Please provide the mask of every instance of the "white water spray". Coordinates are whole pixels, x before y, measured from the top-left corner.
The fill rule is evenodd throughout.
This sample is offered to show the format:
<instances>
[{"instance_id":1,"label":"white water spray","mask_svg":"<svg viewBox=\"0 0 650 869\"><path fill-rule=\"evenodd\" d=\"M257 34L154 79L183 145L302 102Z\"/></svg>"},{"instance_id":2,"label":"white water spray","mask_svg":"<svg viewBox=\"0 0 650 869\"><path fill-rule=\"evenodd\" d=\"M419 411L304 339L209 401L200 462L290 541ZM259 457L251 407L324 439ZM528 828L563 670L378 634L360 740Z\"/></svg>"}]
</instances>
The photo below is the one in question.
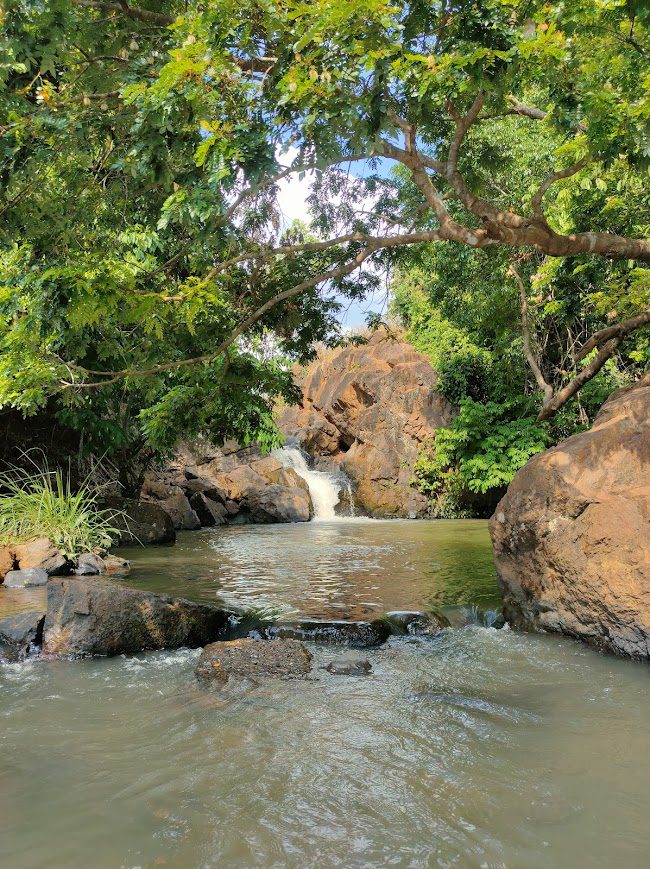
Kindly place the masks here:
<instances>
[{"instance_id":1,"label":"white water spray","mask_svg":"<svg viewBox=\"0 0 650 869\"><path fill-rule=\"evenodd\" d=\"M273 452L285 466L293 468L299 476L307 482L314 510L314 521L331 521L338 518L335 509L341 500L341 496L344 491L349 501L349 515L354 515L350 483L343 472L321 472L309 468L305 456L300 449L293 447L284 447Z\"/></svg>"}]
</instances>

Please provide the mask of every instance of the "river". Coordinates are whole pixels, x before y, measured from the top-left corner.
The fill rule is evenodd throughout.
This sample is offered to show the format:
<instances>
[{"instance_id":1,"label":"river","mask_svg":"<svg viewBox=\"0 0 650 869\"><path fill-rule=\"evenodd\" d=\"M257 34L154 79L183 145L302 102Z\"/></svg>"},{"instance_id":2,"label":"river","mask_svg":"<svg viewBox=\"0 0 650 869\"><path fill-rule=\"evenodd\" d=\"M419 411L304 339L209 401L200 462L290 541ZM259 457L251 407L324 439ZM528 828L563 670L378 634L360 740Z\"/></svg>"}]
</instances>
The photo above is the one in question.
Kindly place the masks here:
<instances>
[{"instance_id":1,"label":"river","mask_svg":"<svg viewBox=\"0 0 650 869\"><path fill-rule=\"evenodd\" d=\"M31 662L0 666L0 864L15 869L66 867L377 866L646 867L650 850L650 754L646 748L650 702L647 667L601 655L576 642L555 636L529 636L486 627L497 596L485 522L375 522L354 519L301 525L232 527L182 534L176 547L130 550L134 568L128 583L200 599L311 616L364 617L393 608L445 607L457 627L432 638L392 638L387 647L366 652L374 670L368 677L333 676L319 668L338 651L330 647L313 646L317 667L309 681L273 682L248 690L211 691L195 682L193 671L199 652L184 650L87 661Z\"/></svg>"}]
</instances>

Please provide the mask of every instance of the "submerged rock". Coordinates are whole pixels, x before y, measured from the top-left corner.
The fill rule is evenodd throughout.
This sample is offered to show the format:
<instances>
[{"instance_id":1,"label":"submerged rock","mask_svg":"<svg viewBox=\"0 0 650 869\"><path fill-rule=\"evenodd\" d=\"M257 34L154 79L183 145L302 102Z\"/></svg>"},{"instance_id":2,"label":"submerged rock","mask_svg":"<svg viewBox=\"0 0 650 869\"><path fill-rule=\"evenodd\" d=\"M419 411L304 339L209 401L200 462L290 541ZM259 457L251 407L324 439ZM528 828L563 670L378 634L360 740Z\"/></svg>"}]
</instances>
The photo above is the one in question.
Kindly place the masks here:
<instances>
[{"instance_id":1,"label":"submerged rock","mask_svg":"<svg viewBox=\"0 0 650 869\"><path fill-rule=\"evenodd\" d=\"M29 568L25 569L15 570L10 571L5 575L4 584L7 588L23 588L46 585L48 578L48 574L44 569L38 568Z\"/></svg>"},{"instance_id":2,"label":"submerged rock","mask_svg":"<svg viewBox=\"0 0 650 869\"><path fill-rule=\"evenodd\" d=\"M433 635L450 626L450 621L444 615L434 612L410 611L394 611L386 614L385 618L396 633L415 635Z\"/></svg>"},{"instance_id":3,"label":"submerged rock","mask_svg":"<svg viewBox=\"0 0 650 869\"><path fill-rule=\"evenodd\" d=\"M342 655L332 660L324 669L334 675L368 675L372 668L370 662L366 659L362 659L348 655Z\"/></svg>"},{"instance_id":4,"label":"submerged rock","mask_svg":"<svg viewBox=\"0 0 650 869\"><path fill-rule=\"evenodd\" d=\"M346 645L351 647L362 648L380 645L386 641L392 632L390 626L384 619L378 619L372 622L332 621L318 621L314 620L282 623L263 628L262 635L268 638L292 639Z\"/></svg>"},{"instance_id":5,"label":"submerged rock","mask_svg":"<svg viewBox=\"0 0 650 869\"><path fill-rule=\"evenodd\" d=\"M215 607L126 587L121 583L102 578L53 578L48 582L47 613L45 624L43 651L49 654L64 656L113 655L156 649L202 646L215 640L227 629L230 613Z\"/></svg>"},{"instance_id":6,"label":"submerged rock","mask_svg":"<svg viewBox=\"0 0 650 869\"><path fill-rule=\"evenodd\" d=\"M203 679L215 680L222 683L226 681L232 676L239 678L254 679L260 677L273 677L296 678L304 676L310 672L312 664L312 656L302 643L292 640L261 640L248 638L212 643L204 648L196 668L196 675Z\"/></svg>"},{"instance_id":7,"label":"submerged rock","mask_svg":"<svg viewBox=\"0 0 650 869\"><path fill-rule=\"evenodd\" d=\"M20 613L0 619L0 647L5 658L12 661L24 659L32 649L42 642L42 636L45 612L36 610Z\"/></svg>"},{"instance_id":8,"label":"submerged rock","mask_svg":"<svg viewBox=\"0 0 650 869\"><path fill-rule=\"evenodd\" d=\"M636 385L615 392L603 406L590 430L576 435L530 460L516 475L490 521L496 567L504 599L504 614L510 625L519 628L560 632L624 656L650 659L650 375Z\"/></svg>"}]
</instances>

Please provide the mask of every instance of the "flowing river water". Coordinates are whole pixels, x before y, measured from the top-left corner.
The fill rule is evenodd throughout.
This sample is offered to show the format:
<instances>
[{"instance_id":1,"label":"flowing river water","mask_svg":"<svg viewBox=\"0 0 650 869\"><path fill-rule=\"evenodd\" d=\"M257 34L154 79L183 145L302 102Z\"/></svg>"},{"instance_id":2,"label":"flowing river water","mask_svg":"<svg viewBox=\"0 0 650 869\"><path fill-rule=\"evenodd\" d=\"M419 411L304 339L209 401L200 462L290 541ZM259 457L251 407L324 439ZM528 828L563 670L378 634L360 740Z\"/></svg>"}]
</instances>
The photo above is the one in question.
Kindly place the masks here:
<instances>
[{"instance_id":1,"label":"flowing river water","mask_svg":"<svg viewBox=\"0 0 650 869\"><path fill-rule=\"evenodd\" d=\"M334 676L319 668L341 650L313 645L316 667L307 681L274 681L244 690L238 686L215 692L196 682L193 672L199 652L184 650L80 661L33 661L0 666L0 865L17 869L96 867L432 867L646 867L650 857L650 757L647 732L650 709L647 667L599 654L574 641L554 636L529 636L489 627L498 598L486 524L478 521L411 522L346 519L297 525L228 527L181 534L176 547L126 550L134 565L129 584L197 599L309 617L367 618L391 609L446 608L455 626L434 637L392 638L386 647L360 652L374 668L366 677Z\"/></svg>"}]
</instances>

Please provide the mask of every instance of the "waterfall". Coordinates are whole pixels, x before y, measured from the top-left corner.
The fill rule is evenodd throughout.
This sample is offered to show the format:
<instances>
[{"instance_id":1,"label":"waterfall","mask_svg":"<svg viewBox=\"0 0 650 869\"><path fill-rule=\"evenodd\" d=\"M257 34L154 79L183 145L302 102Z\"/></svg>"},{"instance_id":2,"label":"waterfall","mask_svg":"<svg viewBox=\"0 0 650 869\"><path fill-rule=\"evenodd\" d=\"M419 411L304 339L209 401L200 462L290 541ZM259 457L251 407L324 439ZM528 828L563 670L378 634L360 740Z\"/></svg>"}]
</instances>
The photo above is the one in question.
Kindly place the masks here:
<instances>
[{"instance_id":1,"label":"waterfall","mask_svg":"<svg viewBox=\"0 0 650 869\"><path fill-rule=\"evenodd\" d=\"M342 471L336 472L322 472L314 470L309 467L304 453L297 447L286 446L273 452L275 456L287 467L293 468L299 476L307 482L314 510L314 521L330 521L338 518L335 509L341 500L341 496L344 491L347 496L349 507L349 516L354 514L350 481Z\"/></svg>"}]
</instances>

